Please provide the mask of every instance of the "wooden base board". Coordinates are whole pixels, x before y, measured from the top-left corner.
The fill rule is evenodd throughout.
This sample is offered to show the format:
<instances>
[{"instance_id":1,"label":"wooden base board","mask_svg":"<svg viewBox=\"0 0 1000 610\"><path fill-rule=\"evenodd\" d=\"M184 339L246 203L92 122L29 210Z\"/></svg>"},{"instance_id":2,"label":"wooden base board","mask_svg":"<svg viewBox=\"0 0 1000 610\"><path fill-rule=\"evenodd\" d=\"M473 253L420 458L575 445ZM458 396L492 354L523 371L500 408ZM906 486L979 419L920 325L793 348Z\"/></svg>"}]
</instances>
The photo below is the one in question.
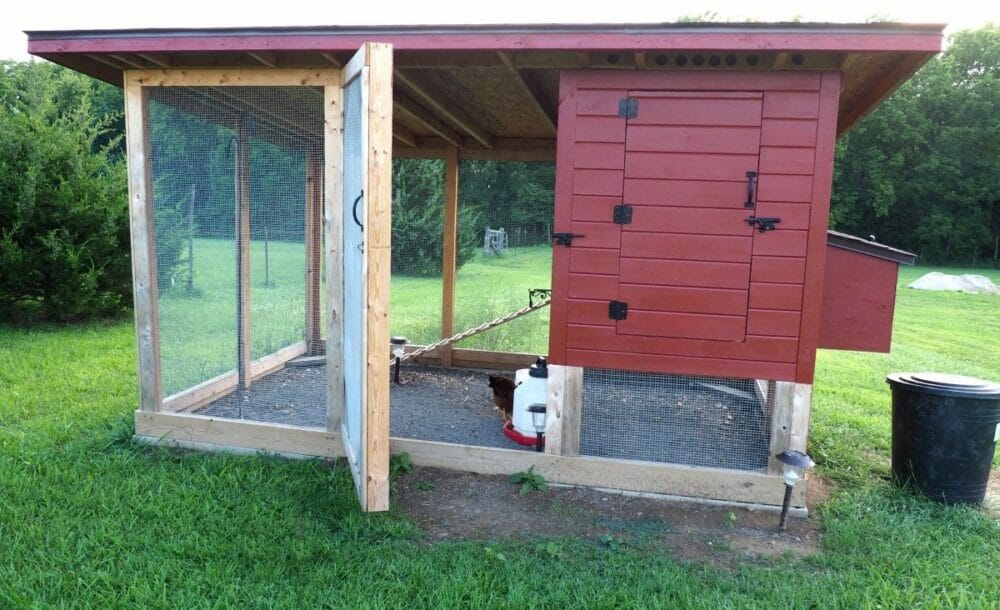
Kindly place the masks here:
<instances>
[{"instance_id":1,"label":"wooden base board","mask_svg":"<svg viewBox=\"0 0 1000 610\"><path fill-rule=\"evenodd\" d=\"M507 370L514 370L531 366L540 355L512 352L502 352L461 348L452 348L451 353L451 366L459 368L477 368ZM414 362L421 364L441 365L441 357L436 350L414 358ZM423 346L407 346L407 351L413 351Z\"/></svg>"},{"instance_id":2,"label":"wooden base board","mask_svg":"<svg viewBox=\"0 0 1000 610\"><path fill-rule=\"evenodd\" d=\"M517 450L461 445L411 439L390 438L391 454L408 453L412 462L417 465L486 474L508 475L532 467L548 481L554 483L681 496L730 502L781 505L785 486L782 477L763 473L589 457L567 457ZM344 453L339 433L277 424L232 420L180 413L153 413L136 411L136 437L159 444L242 452L251 451L328 458L342 457ZM798 485L793 495L792 506L799 509L805 507L805 485Z\"/></svg>"}]
</instances>

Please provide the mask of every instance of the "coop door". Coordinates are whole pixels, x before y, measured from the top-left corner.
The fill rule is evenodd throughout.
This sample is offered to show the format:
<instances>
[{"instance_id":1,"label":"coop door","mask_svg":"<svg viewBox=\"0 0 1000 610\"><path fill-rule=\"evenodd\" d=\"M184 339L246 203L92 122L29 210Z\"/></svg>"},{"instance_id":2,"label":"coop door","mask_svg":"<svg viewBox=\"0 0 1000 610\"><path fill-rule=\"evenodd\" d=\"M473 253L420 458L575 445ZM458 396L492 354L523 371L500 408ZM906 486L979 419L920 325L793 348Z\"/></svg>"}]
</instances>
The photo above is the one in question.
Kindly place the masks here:
<instances>
[{"instance_id":1,"label":"coop door","mask_svg":"<svg viewBox=\"0 0 1000 610\"><path fill-rule=\"evenodd\" d=\"M342 316L336 316L342 325L341 353L343 406L340 418L340 433L363 510L384 510L388 508L388 366L388 312L390 237L391 166L392 50L390 45L369 43L363 46L343 70L343 123L342 208L333 212L342 228L342 267L343 271Z\"/></svg>"},{"instance_id":2,"label":"coop door","mask_svg":"<svg viewBox=\"0 0 1000 610\"><path fill-rule=\"evenodd\" d=\"M628 102L636 111L628 113L625 141L623 204L615 210L614 221L621 226L617 300L609 304L609 316L615 321L618 335L743 342L746 338L751 259L755 229L747 220L754 215L754 193L760 146L762 94L757 92L630 92Z\"/></svg>"}]
</instances>

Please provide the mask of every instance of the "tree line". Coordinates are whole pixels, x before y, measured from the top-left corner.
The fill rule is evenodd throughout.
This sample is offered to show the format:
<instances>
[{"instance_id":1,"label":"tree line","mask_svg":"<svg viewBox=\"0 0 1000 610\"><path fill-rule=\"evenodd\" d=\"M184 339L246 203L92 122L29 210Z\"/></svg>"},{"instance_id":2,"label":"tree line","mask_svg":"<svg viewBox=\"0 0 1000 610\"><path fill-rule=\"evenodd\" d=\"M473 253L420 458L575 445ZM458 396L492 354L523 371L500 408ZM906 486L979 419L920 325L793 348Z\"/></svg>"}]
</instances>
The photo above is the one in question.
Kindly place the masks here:
<instances>
[{"instance_id":1,"label":"tree line","mask_svg":"<svg viewBox=\"0 0 1000 610\"><path fill-rule=\"evenodd\" d=\"M71 320L113 315L129 308L131 287L121 90L46 62L0 62L0 321ZM992 25L952 35L946 49L838 142L831 212L831 227L915 252L923 264L999 265L1000 256L1000 26ZM165 137L157 158L164 167L188 168L196 181L165 171L155 185L159 219L159 240L174 252L162 265L182 263L185 236L232 236L232 148L230 135L221 129L210 139L182 114L165 110L154 117L153 134L172 129L191 138ZM540 163L462 162L458 264L471 259L481 248L484 227L503 228L523 245L546 242L551 229L553 166ZM443 162L432 160L398 160L394 163L393 272L434 276L440 270L443 211ZM266 147L255 153L262 160L253 189L302 203L300 187L289 187L285 176L302 168L301 155L280 156ZM268 227L271 239L298 239L304 220L297 204L281 215L262 213L254 227Z\"/></svg>"}]
</instances>

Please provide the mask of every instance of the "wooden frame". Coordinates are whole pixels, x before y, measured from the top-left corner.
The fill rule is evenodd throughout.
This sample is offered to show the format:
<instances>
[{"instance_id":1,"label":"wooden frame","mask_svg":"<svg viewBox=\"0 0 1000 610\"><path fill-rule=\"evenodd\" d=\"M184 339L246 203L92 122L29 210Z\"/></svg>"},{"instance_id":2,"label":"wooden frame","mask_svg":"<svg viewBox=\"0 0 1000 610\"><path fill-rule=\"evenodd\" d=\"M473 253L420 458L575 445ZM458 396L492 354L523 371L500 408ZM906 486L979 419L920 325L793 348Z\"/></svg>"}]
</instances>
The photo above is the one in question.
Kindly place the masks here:
<instances>
[{"instance_id":1,"label":"wooden frame","mask_svg":"<svg viewBox=\"0 0 1000 610\"><path fill-rule=\"evenodd\" d=\"M130 77L130 73L126 72L124 81L128 166L128 180L133 288L139 374L139 403L142 411L153 412L160 410L162 397L162 379L160 365L158 299L155 245L155 231L151 230L153 226L153 210L149 129L146 124L148 102L140 84Z\"/></svg>"},{"instance_id":2,"label":"wooden frame","mask_svg":"<svg viewBox=\"0 0 1000 610\"><path fill-rule=\"evenodd\" d=\"M781 476L764 473L589 457L560 456L513 449L502 449L399 438L392 437L388 448L394 453L407 453L416 465L487 474L511 474L532 467L549 482L630 491L673 495L729 502L781 506L785 486ZM150 413L139 411L136 415L136 436L148 442L168 445L193 446L238 452L257 451L327 458L343 457L343 447L337 434L326 430L231 420L185 414ZM805 484L794 488L792 506L800 510L805 507Z\"/></svg>"},{"instance_id":3,"label":"wooden frame","mask_svg":"<svg viewBox=\"0 0 1000 610\"><path fill-rule=\"evenodd\" d=\"M140 409L149 413L165 409L193 409L228 391L230 373L224 374L163 399L159 336L158 293L156 283L155 233L153 229L151 164L149 133L147 124L148 102L143 87L280 86L339 86L340 72L332 69L237 69L180 69L128 70L124 72L130 220L139 377ZM236 193L241 212L235 216L240 229L239 247L243 280L240 284L240 300L242 312L239 323L240 362L235 373L246 386L254 379L283 366L286 361L304 352L302 344L296 343L256 361L250 361L249 286L249 220L248 155L236 155L240 178L236 183Z\"/></svg>"},{"instance_id":4,"label":"wooden frame","mask_svg":"<svg viewBox=\"0 0 1000 610\"><path fill-rule=\"evenodd\" d=\"M569 456L579 456L581 413L583 394L583 369L579 367L556 365L549 365L546 428L546 441L545 452L552 455Z\"/></svg>"},{"instance_id":5,"label":"wooden frame","mask_svg":"<svg viewBox=\"0 0 1000 610\"><path fill-rule=\"evenodd\" d=\"M459 188L459 167L457 147L450 147L445 158L445 175L442 274L442 296L441 339L454 335L455 286L457 266L457 223ZM452 366L453 347L449 344L440 349L440 361L443 366Z\"/></svg>"},{"instance_id":6,"label":"wooden frame","mask_svg":"<svg viewBox=\"0 0 1000 610\"><path fill-rule=\"evenodd\" d=\"M771 432L767 472L774 474L782 474L782 464L774 457L784 450L794 450L806 452L811 409L812 385L778 381L773 383L773 393L768 398L768 402L771 406Z\"/></svg>"}]
</instances>

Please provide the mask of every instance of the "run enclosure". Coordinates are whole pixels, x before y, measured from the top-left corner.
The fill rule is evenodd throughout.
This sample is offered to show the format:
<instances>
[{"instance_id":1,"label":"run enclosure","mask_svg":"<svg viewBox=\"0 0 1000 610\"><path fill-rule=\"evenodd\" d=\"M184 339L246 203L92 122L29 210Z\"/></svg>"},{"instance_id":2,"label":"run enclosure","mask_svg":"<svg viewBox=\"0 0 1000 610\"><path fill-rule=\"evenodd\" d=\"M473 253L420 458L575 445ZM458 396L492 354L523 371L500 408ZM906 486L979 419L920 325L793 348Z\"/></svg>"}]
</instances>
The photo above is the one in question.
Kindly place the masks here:
<instances>
[{"instance_id":1,"label":"run enclosure","mask_svg":"<svg viewBox=\"0 0 1000 610\"><path fill-rule=\"evenodd\" d=\"M505 474L533 466L552 482L779 505L784 487L773 460L739 469L668 463L672 458L631 447L628 459L588 454L587 394L597 388L647 387L659 396L677 374L704 377L680 382L716 385L714 392L745 395L762 419L768 456L786 448L805 449L815 349L833 336L841 349L887 349L895 266L901 255L865 240L826 240L833 141L939 49L941 27L877 26L746 26L719 28L651 27L640 33L607 30L472 33L304 31L288 36L222 31L157 36L153 33L32 33L31 51L110 81L125 76L133 250L141 393L135 428L139 437L194 446L348 458L365 510L388 507L388 453L406 452L419 464ZM441 335L453 333L459 158L557 161L554 231L574 234L555 247L546 453L389 437L389 308L391 156L446 159ZM210 192L228 190L236 206L217 205L217 217L188 213L189 268L195 233L212 236L219 265L231 267L221 339L236 358L193 367L190 379L166 367L170 341L181 340L185 317L164 326L186 281L183 256L165 259L166 225L183 232L184 209ZM222 396L252 402L253 383L301 355L325 353L327 420L321 429L191 414ZM156 157L185 142L157 141L157 127L172 108L195 116L192 142L214 141L195 186L159 179ZM454 367L513 368L530 363L529 356L446 348L424 359ZM873 270L859 286L855 277L823 266L830 246L851 252L838 264ZM290 321L269 315L267 304L297 298L303 314ZM827 295L837 296L839 327L827 329L820 316ZM253 180L269 170L293 186L275 191ZM782 217L775 231L759 231L745 217ZM642 188L658 180L671 200L650 200ZM701 184L697 199L677 200L684 184ZM696 209L693 224L675 222L680 208ZM212 317L208 308L185 312L191 321ZM751 381L736 387L712 381L733 376ZM353 59L345 51L367 40L386 40L389 44L365 43ZM853 255L879 259L865 267ZM629 435L629 422L609 433ZM172 265L169 278L156 265ZM804 506L800 486L793 503Z\"/></svg>"}]
</instances>

